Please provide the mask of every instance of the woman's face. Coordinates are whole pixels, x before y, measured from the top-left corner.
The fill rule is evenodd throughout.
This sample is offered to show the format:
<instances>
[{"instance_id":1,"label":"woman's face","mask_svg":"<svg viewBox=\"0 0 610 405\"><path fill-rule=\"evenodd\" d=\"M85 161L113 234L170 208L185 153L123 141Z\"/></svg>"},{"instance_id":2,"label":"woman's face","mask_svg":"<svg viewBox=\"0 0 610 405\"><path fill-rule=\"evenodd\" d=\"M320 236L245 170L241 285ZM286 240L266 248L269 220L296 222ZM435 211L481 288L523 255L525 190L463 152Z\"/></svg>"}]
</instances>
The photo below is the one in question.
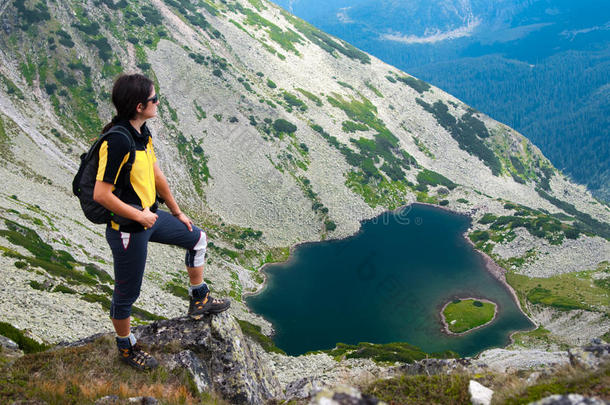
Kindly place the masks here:
<instances>
[{"instance_id":1,"label":"woman's face","mask_svg":"<svg viewBox=\"0 0 610 405\"><path fill-rule=\"evenodd\" d=\"M156 117L157 115L157 109L159 102L158 96L157 96L154 88L153 88L146 102L142 104L141 118L145 120Z\"/></svg>"}]
</instances>

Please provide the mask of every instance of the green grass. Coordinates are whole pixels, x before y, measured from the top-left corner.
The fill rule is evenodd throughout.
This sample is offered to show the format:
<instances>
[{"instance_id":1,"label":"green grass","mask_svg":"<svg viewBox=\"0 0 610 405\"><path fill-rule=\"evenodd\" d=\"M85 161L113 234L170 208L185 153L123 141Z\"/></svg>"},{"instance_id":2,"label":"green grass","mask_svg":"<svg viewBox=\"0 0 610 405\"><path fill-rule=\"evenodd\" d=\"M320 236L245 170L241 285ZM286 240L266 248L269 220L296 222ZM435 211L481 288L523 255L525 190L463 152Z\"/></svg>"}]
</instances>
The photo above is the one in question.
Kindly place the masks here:
<instances>
[{"instance_id":1,"label":"green grass","mask_svg":"<svg viewBox=\"0 0 610 405\"><path fill-rule=\"evenodd\" d=\"M447 324L450 331L454 333L462 333L479 326L486 324L492 320L495 312L496 304L470 299L465 300L456 300L446 306L442 314Z\"/></svg>"},{"instance_id":2,"label":"green grass","mask_svg":"<svg viewBox=\"0 0 610 405\"><path fill-rule=\"evenodd\" d=\"M366 131L370 130L368 126L364 124L351 121L347 120L349 121L343 121L342 124L342 131L345 132L350 133L354 133L357 131Z\"/></svg>"},{"instance_id":3,"label":"green grass","mask_svg":"<svg viewBox=\"0 0 610 405\"><path fill-rule=\"evenodd\" d=\"M535 384L531 385L520 384L517 388L513 388L509 383L499 388L494 395L494 403L509 405L513 405L528 404L542 399L551 395L565 395L573 393L577 393L587 397L596 397L606 399L610 399L610 363L606 363L594 370L584 370L576 368L568 368L554 373L549 376L543 375Z\"/></svg>"},{"instance_id":4,"label":"green grass","mask_svg":"<svg viewBox=\"0 0 610 405\"><path fill-rule=\"evenodd\" d=\"M506 273L507 281L516 291L533 303L552 307L559 310L581 309L607 312L610 307L610 289L601 283L596 283L592 276L600 270L591 270L574 273L568 273L546 278L533 278L513 273Z\"/></svg>"},{"instance_id":5,"label":"green grass","mask_svg":"<svg viewBox=\"0 0 610 405\"><path fill-rule=\"evenodd\" d=\"M25 353L34 353L41 352L48 349L50 346L43 344L41 344L34 340L28 337L21 331L10 324L5 322L0 322L0 334L8 338L17 343L20 349Z\"/></svg>"},{"instance_id":6,"label":"green grass","mask_svg":"<svg viewBox=\"0 0 610 405\"><path fill-rule=\"evenodd\" d=\"M266 352L270 352L284 354L286 353L283 350L277 347L270 337L264 335L261 331L261 327L253 324L247 321L237 319L237 323L238 322L244 334L250 337L262 346L262 347Z\"/></svg>"},{"instance_id":7,"label":"green grass","mask_svg":"<svg viewBox=\"0 0 610 405\"><path fill-rule=\"evenodd\" d=\"M385 363L392 363L396 362L409 363L430 357L439 358L450 358L459 357L457 353L449 351L441 353L428 353L424 352L419 348L404 342L396 342L384 344L378 344L362 342L355 345L340 343L333 349L322 351L328 354L337 360L355 358L369 358L376 362Z\"/></svg>"},{"instance_id":8,"label":"green grass","mask_svg":"<svg viewBox=\"0 0 610 405\"><path fill-rule=\"evenodd\" d=\"M382 401L392 404L428 405L432 404L455 405L467 405L471 404L468 389L470 376L463 374L440 374L431 376L425 375L404 375L387 379L379 379L371 384L363 390L363 394L371 395Z\"/></svg>"},{"instance_id":9,"label":"green grass","mask_svg":"<svg viewBox=\"0 0 610 405\"><path fill-rule=\"evenodd\" d=\"M282 49L295 53L296 55L300 55L294 44L302 44L303 38L295 32L289 29L285 31L275 24L249 9L242 9L242 11L246 16L246 20L243 22L247 25L264 28L268 34L270 39L279 44Z\"/></svg>"},{"instance_id":10,"label":"green grass","mask_svg":"<svg viewBox=\"0 0 610 405\"><path fill-rule=\"evenodd\" d=\"M318 97L312 93L308 91L301 88L296 88L297 92L298 91L306 97L311 101L313 102L319 107L323 106L322 100Z\"/></svg>"},{"instance_id":11,"label":"green grass","mask_svg":"<svg viewBox=\"0 0 610 405\"><path fill-rule=\"evenodd\" d=\"M431 185L432 186L442 185L452 190L458 185L444 176L431 170L424 169L418 173L417 178L419 184Z\"/></svg>"},{"instance_id":12,"label":"green grass","mask_svg":"<svg viewBox=\"0 0 610 405\"><path fill-rule=\"evenodd\" d=\"M513 342L513 346L521 348L539 348L543 347L548 350L558 347L562 350L567 350L569 346L556 338L554 336L550 331L540 326L532 331L524 332L517 332L512 335Z\"/></svg>"},{"instance_id":13,"label":"green grass","mask_svg":"<svg viewBox=\"0 0 610 405\"><path fill-rule=\"evenodd\" d=\"M66 348L27 355L16 360L11 366L3 368L0 374L0 403L43 402L50 405L71 404L92 404L100 398L109 395L117 395L122 403L127 403L129 397L148 396L156 398L160 403L173 405L198 403L205 404L227 404L213 393L199 393L188 371L180 368L172 370L163 365L149 372L137 372L120 361L113 337L106 335L82 347ZM158 349L152 348L151 353L158 357L160 353Z\"/></svg>"}]
</instances>

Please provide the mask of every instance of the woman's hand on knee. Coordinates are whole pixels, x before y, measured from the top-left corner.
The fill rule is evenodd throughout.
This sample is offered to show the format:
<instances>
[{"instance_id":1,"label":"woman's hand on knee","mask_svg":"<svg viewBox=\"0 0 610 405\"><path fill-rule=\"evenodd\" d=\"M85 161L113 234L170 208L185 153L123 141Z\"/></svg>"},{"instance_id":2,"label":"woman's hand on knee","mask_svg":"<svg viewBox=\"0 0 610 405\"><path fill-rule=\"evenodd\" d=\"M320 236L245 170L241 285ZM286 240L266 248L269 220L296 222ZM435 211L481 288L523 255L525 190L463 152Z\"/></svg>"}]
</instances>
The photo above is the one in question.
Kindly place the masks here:
<instances>
[{"instance_id":1,"label":"woman's hand on knee","mask_svg":"<svg viewBox=\"0 0 610 405\"><path fill-rule=\"evenodd\" d=\"M192 227L193 223L184 213L180 212L179 214L175 215L174 216L180 221L185 224L189 231L192 231Z\"/></svg>"},{"instance_id":2,"label":"woman's hand on knee","mask_svg":"<svg viewBox=\"0 0 610 405\"><path fill-rule=\"evenodd\" d=\"M150 211L148 207L141 211L141 212L140 216L138 220L139 223L146 228L149 228L153 226L156 221L158 217L158 215Z\"/></svg>"}]
</instances>

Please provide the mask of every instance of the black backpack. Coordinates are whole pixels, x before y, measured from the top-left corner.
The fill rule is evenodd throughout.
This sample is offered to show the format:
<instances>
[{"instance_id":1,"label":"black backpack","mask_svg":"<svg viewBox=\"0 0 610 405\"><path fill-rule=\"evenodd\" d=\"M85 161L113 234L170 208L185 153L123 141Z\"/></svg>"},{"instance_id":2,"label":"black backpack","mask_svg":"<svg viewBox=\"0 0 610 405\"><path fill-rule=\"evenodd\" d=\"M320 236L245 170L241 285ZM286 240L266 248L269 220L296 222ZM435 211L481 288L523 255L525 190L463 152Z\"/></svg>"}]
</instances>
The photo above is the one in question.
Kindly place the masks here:
<instances>
[{"instance_id":1,"label":"black backpack","mask_svg":"<svg viewBox=\"0 0 610 405\"><path fill-rule=\"evenodd\" d=\"M99 149L103 141L107 139L110 134L117 133L123 135L129 140L130 146L130 154L127 162L123 165L113 192L119 198L125 186L129 181L129 177L133 163L135 159L135 143L129 131L125 128L117 125L113 127L105 133L101 135L91 147L87 153L83 153L80 157L81 161L78 171L73 180L72 185L73 194L79 198L81 207L86 217L92 222L98 224L104 224L109 222L113 215L110 211L98 203L94 201L93 196L99 160Z\"/></svg>"}]
</instances>

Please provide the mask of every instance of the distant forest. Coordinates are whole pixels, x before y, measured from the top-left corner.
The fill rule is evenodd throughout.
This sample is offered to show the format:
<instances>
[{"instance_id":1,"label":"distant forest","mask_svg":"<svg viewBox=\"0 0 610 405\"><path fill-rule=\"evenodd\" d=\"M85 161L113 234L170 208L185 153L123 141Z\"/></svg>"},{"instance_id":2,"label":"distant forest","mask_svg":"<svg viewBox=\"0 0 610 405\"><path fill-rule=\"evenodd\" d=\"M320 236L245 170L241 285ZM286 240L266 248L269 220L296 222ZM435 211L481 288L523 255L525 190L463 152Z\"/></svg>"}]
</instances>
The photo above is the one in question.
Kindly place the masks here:
<instances>
[{"instance_id":1,"label":"distant forest","mask_svg":"<svg viewBox=\"0 0 610 405\"><path fill-rule=\"evenodd\" d=\"M587 184L597 197L610 202L610 50L598 53L570 51L549 57L533 67L524 62L508 60L496 55L462 59L410 69L412 74L441 88L496 119L511 126L531 139L559 169L579 183Z\"/></svg>"}]
</instances>

